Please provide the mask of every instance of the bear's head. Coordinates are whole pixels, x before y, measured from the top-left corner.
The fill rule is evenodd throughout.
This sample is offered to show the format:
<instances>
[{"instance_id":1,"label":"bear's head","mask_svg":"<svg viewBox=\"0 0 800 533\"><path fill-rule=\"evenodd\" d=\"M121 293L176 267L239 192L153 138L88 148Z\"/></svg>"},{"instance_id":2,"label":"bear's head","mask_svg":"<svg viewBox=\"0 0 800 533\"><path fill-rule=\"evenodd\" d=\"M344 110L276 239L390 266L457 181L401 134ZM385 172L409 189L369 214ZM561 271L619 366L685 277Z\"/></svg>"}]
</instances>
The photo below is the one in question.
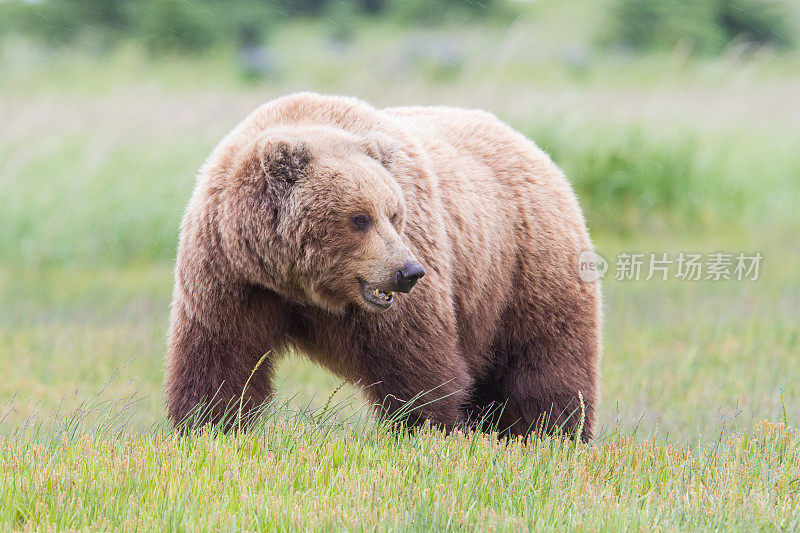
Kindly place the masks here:
<instances>
[{"instance_id":1,"label":"bear's head","mask_svg":"<svg viewBox=\"0 0 800 533\"><path fill-rule=\"evenodd\" d=\"M404 236L406 209L403 194L391 171L393 157L400 148L390 137L376 132L361 137L337 128L320 126L294 126L268 129L246 146L228 154L206 169L216 208L220 242L233 269L244 281L270 289L293 301L315 305L340 314L352 304L370 312L381 312L392 306L396 292L408 293L425 271L410 249Z\"/></svg>"}]
</instances>

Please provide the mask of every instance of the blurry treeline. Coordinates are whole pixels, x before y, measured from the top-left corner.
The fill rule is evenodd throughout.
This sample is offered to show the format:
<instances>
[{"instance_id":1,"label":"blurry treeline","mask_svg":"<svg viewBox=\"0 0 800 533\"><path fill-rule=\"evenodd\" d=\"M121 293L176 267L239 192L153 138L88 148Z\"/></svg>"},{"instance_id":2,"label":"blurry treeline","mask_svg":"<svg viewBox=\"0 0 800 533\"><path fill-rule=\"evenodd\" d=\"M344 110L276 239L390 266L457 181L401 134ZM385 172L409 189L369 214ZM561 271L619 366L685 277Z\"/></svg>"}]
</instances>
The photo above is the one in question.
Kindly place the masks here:
<instances>
[{"instance_id":1,"label":"blurry treeline","mask_svg":"<svg viewBox=\"0 0 800 533\"><path fill-rule=\"evenodd\" d=\"M202 51L219 44L252 46L269 42L273 29L293 19L316 18L329 23L332 39L347 40L354 30L355 21L372 17L395 21L400 25L435 25L466 22L505 23L520 15L536 17L538 9L558 9L558 4L543 0L136 0L0 0L0 34L24 34L48 46L77 45L111 46L120 39L138 41L152 52L192 53ZM621 47L650 52L686 45L697 54L715 54L738 42L784 48L797 46L798 3L787 0L588 0L589 4L601 2L608 16L598 23L604 26L597 36L597 46Z\"/></svg>"},{"instance_id":2,"label":"blurry treeline","mask_svg":"<svg viewBox=\"0 0 800 533\"><path fill-rule=\"evenodd\" d=\"M683 43L700 53L718 53L735 41L786 48L794 46L796 42L797 4L785 1L777 0L620 0L614 7L614 25L610 37L620 43L644 50L671 48Z\"/></svg>"},{"instance_id":3,"label":"blurry treeline","mask_svg":"<svg viewBox=\"0 0 800 533\"><path fill-rule=\"evenodd\" d=\"M152 51L196 52L220 43L231 43L247 46L266 42L275 26L297 18L323 18L330 21L333 37L346 39L348 26L357 17L383 17L392 18L403 24L438 24L454 18L498 17L502 11L503 0L415 0L393 2L382 0L79 0L0 0L0 33L22 33L51 46L87 42L106 44L125 38L139 41Z\"/></svg>"}]
</instances>

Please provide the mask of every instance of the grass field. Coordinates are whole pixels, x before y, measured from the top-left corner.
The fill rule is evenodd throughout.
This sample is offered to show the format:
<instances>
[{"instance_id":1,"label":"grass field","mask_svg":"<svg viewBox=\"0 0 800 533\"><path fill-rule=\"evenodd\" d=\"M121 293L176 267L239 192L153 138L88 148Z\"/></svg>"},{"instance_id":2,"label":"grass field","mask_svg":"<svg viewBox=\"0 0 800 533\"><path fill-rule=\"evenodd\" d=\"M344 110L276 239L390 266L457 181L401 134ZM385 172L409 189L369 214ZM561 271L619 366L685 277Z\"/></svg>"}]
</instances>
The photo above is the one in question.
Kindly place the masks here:
<instances>
[{"instance_id":1,"label":"grass field","mask_svg":"<svg viewBox=\"0 0 800 533\"><path fill-rule=\"evenodd\" d=\"M517 61L527 33L510 31L501 36L503 62L475 52L462 69L440 71L414 67L401 81L391 72L369 75L389 47L369 46L319 58L310 44L292 72L260 83L242 82L222 58L148 60L131 48L98 58L67 51L31 55L20 45L0 59L0 117L0 432L0 523L4 528L289 529L353 529L674 528L800 529L800 439L793 430L800 421L800 253L800 230L796 208L800 195L799 71L796 58L733 56L702 63L671 55L655 62L600 60L583 68ZM280 363L276 403L261 428L249 434L176 436L166 428L161 383L177 226L197 169L218 139L256 105L292 89L307 89L360 95L378 104L439 103L489 108L545 147L576 184L600 253L610 261L619 253L760 252L764 258L758 281L616 281L613 270L606 276L603 387L599 436L590 446L559 440L502 444L491 436L424 433L397 437L373 422L357 391L296 355ZM277 45L292 49L304 35L302 27Z\"/></svg>"}]
</instances>

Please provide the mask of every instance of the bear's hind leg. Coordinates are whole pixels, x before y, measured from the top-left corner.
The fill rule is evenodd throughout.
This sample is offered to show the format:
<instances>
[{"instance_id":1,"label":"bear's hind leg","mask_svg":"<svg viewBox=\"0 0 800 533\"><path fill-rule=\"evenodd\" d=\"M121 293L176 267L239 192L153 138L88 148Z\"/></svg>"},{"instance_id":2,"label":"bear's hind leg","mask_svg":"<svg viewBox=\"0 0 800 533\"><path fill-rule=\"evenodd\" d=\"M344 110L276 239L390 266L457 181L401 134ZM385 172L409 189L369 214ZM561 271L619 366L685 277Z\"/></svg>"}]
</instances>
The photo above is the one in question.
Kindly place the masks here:
<instances>
[{"instance_id":1,"label":"bear's hind leg","mask_svg":"<svg viewBox=\"0 0 800 533\"><path fill-rule=\"evenodd\" d=\"M594 350L591 346L583 344L576 345L550 340L539 339L515 345L509 344L498 350L496 371L491 382L476 390L475 398L485 406L487 398L500 407L492 419L500 433L525 436L531 433L551 434L559 432L571 437L579 436L583 441L589 441L593 434L597 393L597 374Z\"/></svg>"},{"instance_id":2,"label":"bear's hind leg","mask_svg":"<svg viewBox=\"0 0 800 533\"><path fill-rule=\"evenodd\" d=\"M591 440L593 433L597 395L599 344L599 330L590 320L564 327L556 336L516 340L511 331L503 338L503 343L495 347L492 366L475 383L472 389L468 411L472 427L485 431L497 431L503 436L526 436L532 433L549 434L560 432L572 437L579 433L583 441Z\"/></svg>"}]
</instances>

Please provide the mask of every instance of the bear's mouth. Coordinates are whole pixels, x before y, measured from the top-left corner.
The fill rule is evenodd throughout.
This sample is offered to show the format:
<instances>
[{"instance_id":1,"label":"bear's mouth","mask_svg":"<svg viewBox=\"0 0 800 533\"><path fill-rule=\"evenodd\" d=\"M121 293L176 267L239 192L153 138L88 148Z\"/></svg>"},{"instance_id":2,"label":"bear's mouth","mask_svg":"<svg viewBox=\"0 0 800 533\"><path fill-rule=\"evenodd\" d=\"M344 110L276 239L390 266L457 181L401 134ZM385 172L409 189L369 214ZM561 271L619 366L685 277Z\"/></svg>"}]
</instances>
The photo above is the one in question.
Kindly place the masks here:
<instances>
[{"instance_id":1,"label":"bear's mouth","mask_svg":"<svg viewBox=\"0 0 800 533\"><path fill-rule=\"evenodd\" d=\"M389 290L382 289L374 284L372 284L362 281L361 284L361 293L364 300L372 306L380 310L388 309L392 304L394 300L394 292Z\"/></svg>"}]
</instances>

